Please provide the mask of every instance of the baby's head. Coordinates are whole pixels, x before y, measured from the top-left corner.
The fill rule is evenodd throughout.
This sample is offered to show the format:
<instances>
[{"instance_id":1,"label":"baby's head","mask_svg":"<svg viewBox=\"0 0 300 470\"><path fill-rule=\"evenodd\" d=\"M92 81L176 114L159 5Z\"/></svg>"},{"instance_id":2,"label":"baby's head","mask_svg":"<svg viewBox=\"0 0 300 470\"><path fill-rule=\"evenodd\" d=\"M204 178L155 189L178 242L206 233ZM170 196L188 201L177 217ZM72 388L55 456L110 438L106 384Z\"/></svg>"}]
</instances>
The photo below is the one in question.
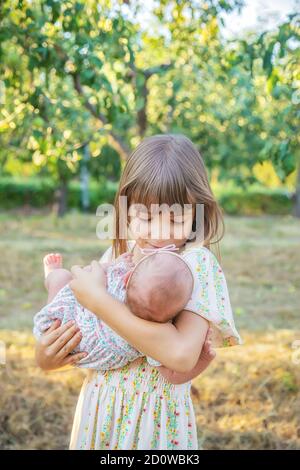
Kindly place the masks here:
<instances>
[{"instance_id":1,"label":"baby's head","mask_svg":"<svg viewBox=\"0 0 300 470\"><path fill-rule=\"evenodd\" d=\"M139 317L148 320L165 323L175 317L185 306L188 302L191 296L193 288L193 275L187 263L178 255L166 251L162 251L147 256L138 263L131 273L127 282L126 291L126 302L132 312Z\"/></svg>"}]
</instances>

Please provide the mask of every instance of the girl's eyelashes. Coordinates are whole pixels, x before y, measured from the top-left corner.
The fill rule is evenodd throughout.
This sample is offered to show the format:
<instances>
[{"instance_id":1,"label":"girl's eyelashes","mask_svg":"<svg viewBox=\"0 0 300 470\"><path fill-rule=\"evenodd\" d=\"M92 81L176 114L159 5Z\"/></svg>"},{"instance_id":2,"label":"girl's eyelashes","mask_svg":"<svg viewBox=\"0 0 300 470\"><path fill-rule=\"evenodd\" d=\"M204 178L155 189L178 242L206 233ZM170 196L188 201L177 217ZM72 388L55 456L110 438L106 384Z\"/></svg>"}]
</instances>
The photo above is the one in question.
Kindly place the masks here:
<instances>
[{"instance_id":1,"label":"girl's eyelashes","mask_svg":"<svg viewBox=\"0 0 300 470\"><path fill-rule=\"evenodd\" d=\"M145 221L149 221L153 218L149 215L143 214L139 214L138 217L140 220Z\"/></svg>"},{"instance_id":2,"label":"girl's eyelashes","mask_svg":"<svg viewBox=\"0 0 300 470\"><path fill-rule=\"evenodd\" d=\"M175 219L171 218L171 222L173 223L180 224L184 224L185 220L181 219Z\"/></svg>"},{"instance_id":3,"label":"girl's eyelashes","mask_svg":"<svg viewBox=\"0 0 300 470\"><path fill-rule=\"evenodd\" d=\"M151 214L144 213L140 213L136 216L142 221L148 222L151 221L153 217L152 216ZM185 222L186 221L181 218L175 218L171 217L170 220L171 223L174 224L184 224Z\"/></svg>"},{"instance_id":4,"label":"girl's eyelashes","mask_svg":"<svg viewBox=\"0 0 300 470\"><path fill-rule=\"evenodd\" d=\"M183 225L184 222L182 221L175 221L171 219L170 222L171 224L176 225Z\"/></svg>"}]
</instances>

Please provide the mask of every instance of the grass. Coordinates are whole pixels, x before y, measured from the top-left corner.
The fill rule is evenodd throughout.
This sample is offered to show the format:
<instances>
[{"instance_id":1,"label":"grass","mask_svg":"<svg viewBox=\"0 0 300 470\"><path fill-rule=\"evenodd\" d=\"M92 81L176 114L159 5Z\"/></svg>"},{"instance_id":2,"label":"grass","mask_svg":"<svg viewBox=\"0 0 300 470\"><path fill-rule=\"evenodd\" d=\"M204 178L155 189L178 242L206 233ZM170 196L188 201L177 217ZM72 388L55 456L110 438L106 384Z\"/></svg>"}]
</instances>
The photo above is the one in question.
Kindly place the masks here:
<instances>
[{"instance_id":1,"label":"grass","mask_svg":"<svg viewBox=\"0 0 300 470\"><path fill-rule=\"evenodd\" d=\"M200 441L205 449L300 449L300 365L293 358L295 340L300 340L299 314L300 310L300 221L291 217L264 216L260 217L226 217L226 236L221 244L221 264L225 272L237 326L245 342L243 346L218 351L217 358L205 373L194 380L193 397L197 419ZM85 371L74 369L66 371L42 372L34 365L34 340L31 332L33 315L45 301L41 259L49 251L62 251L67 268L73 264L83 264L98 258L107 245L96 239L95 232L97 221L95 216L70 213L60 221L50 214L37 213L28 215L18 211L0 214L0 338L6 345L7 362L5 367L0 365L0 449L56 449L67 448L76 402Z\"/></svg>"}]
</instances>

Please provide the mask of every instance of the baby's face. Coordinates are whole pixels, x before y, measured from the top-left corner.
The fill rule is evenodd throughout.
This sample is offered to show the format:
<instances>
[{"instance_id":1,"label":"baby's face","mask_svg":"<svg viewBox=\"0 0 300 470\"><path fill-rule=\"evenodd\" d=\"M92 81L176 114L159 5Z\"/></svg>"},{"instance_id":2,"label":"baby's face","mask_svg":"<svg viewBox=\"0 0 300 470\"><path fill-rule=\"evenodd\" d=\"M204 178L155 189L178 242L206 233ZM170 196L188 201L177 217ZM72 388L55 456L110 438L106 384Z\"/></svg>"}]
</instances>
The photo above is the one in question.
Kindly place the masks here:
<instances>
[{"instance_id":1,"label":"baby's face","mask_svg":"<svg viewBox=\"0 0 300 470\"><path fill-rule=\"evenodd\" d=\"M126 303L134 314L144 319L159 322L166 322L174 318L184 307L187 304L192 292L193 286L193 276L187 264L180 256L165 252L161 252L144 258L133 271L127 285L127 292Z\"/></svg>"}]
</instances>

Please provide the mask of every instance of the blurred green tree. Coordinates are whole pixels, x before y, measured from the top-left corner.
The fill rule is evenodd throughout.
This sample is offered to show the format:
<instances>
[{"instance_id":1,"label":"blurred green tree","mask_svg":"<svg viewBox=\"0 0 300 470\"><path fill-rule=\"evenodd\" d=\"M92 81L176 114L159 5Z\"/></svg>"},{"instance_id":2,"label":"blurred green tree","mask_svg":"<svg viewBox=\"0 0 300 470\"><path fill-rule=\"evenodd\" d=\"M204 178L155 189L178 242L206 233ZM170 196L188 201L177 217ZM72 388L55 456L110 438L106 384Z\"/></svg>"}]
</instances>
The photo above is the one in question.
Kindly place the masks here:
<instances>
[{"instance_id":1,"label":"blurred green tree","mask_svg":"<svg viewBox=\"0 0 300 470\"><path fill-rule=\"evenodd\" d=\"M242 0L177 1L162 0L153 4L150 24L137 21L138 13L143 12L143 3L117 0L70 0L63 2L56 0L4 0L0 7L0 97L2 101L0 120L1 143L0 158L1 166L11 173L22 170L52 175L58 183L60 197L59 212L65 212L68 182L78 174L83 149L89 146L91 156L88 166L94 176L117 180L129 152L145 135L168 132L182 132L189 136L203 153L209 171L216 171L219 181L233 180L235 184L245 186L256 181L260 166L267 161L272 163L282 183L295 171L300 156L297 135L299 63L299 16L293 15L273 31L249 34L241 39L225 40L222 34L223 13L242 8ZM296 214L300 214L300 182L295 193Z\"/></svg>"}]
</instances>

